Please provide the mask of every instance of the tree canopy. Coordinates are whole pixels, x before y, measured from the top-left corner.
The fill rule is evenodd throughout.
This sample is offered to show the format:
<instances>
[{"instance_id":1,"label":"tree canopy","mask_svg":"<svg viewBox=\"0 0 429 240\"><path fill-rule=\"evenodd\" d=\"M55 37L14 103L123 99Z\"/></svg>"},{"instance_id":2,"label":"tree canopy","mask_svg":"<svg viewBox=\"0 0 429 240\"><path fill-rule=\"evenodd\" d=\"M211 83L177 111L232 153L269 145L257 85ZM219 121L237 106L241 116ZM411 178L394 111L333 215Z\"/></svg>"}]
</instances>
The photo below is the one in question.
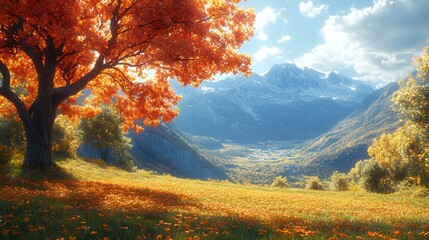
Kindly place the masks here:
<instances>
[{"instance_id":1,"label":"tree canopy","mask_svg":"<svg viewBox=\"0 0 429 240\"><path fill-rule=\"evenodd\" d=\"M51 150L37 153L38 149L50 149L52 128L57 113L61 112L75 120L83 116L93 116L98 113L100 104L111 104L120 112L124 119L123 126L126 131L130 126L139 131L141 126L134 121L141 118L145 124L155 126L161 121L170 121L178 114L177 103L180 97L175 94L169 83L169 79L176 79L183 85L197 86L204 80L209 79L218 74L235 73L250 74L250 57L237 51L241 45L253 35L253 23L255 16L252 10L239 8L240 0L111 0L107 1L83 0L65 0L61 1L39 0L0 0L0 9L0 114L7 115L18 113L24 125L28 142L26 159L32 158L30 162L45 161L49 166ZM83 105L76 104L84 89L90 89L91 97L86 98ZM17 91L18 86L26 95Z\"/></svg>"},{"instance_id":2,"label":"tree canopy","mask_svg":"<svg viewBox=\"0 0 429 240\"><path fill-rule=\"evenodd\" d=\"M395 108L404 124L404 125L391 134L383 134L380 138L375 140L368 150L370 156L376 160L381 166L388 170L391 180L397 182L406 179L411 180L422 186L429 187L429 89L429 85L427 85L427 79L429 72L429 48L424 48L423 53L420 57L416 58L416 72L408 77L404 82L402 88L394 95L393 100L395 104Z\"/></svg>"}]
</instances>

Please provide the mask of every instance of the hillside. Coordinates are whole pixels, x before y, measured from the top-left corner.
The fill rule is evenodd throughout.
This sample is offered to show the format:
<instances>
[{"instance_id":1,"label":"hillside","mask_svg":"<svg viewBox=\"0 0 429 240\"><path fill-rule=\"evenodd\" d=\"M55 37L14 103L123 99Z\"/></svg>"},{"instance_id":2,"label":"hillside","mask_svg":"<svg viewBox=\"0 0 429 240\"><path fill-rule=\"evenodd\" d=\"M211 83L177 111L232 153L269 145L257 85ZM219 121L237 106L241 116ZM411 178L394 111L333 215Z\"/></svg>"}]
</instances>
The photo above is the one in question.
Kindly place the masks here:
<instances>
[{"instance_id":1,"label":"hillside","mask_svg":"<svg viewBox=\"0 0 429 240\"><path fill-rule=\"evenodd\" d=\"M144 171L129 173L100 164L94 164L78 159L69 159L58 163L63 171L44 175L34 172L21 174L17 168L18 160L0 168L0 238L5 239L165 239L312 239L345 238L368 239L372 237L406 239L423 239L429 235L429 202L425 199L418 199L405 195L383 195L354 192L313 191L298 189L281 189L266 187L234 184L227 182L212 182L181 179L168 176L154 175Z\"/></svg>"},{"instance_id":2,"label":"hillside","mask_svg":"<svg viewBox=\"0 0 429 240\"><path fill-rule=\"evenodd\" d=\"M359 106L361 100L374 90L366 84L335 73L324 74L308 68L301 69L292 64L273 65L269 72L263 76L254 74L247 78L242 76L232 77L217 82L205 82L197 89L176 87L176 91L184 97L179 103L180 114L173 122L179 129L194 135L211 137L243 143L254 143L259 141L304 140L316 137L328 130Z\"/></svg>"},{"instance_id":3,"label":"hillside","mask_svg":"<svg viewBox=\"0 0 429 240\"><path fill-rule=\"evenodd\" d=\"M393 131L401 125L396 115L391 109L392 104L391 97L394 92L398 90L399 87L397 83L392 83L374 92L363 100L359 108L348 116L329 131L314 139L307 142L299 148L302 154L304 172L308 174L317 174L323 176L329 176L335 170L346 172L359 160L368 158L367 149L373 139L379 136L383 133L388 133Z\"/></svg>"},{"instance_id":4,"label":"hillside","mask_svg":"<svg viewBox=\"0 0 429 240\"><path fill-rule=\"evenodd\" d=\"M187 140L180 136L180 134L171 124L162 123L157 128L147 127L142 133L138 134L132 132L128 135L131 137L133 145L132 154L136 158L138 167L147 170L151 170L160 173L170 174L174 176L180 177L202 179L214 179L225 180L227 177L224 172L207 160L207 158L197 151Z\"/></svg>"},{"instance_id":5,"label":"hillside","mask_svg":"<svg viewBox=\"0 0 429 240\"><path fill-rule=\"evenodd\" d=\"M206 180L210 178L213 179L224 180L229 179L219 165L216 166L208 160L212 159L201 152L191 143L186 138L182 137L182 133L171 124L161 123L157 128L146 126L144 131L138 134L132 131L128 132L128 137L130 137L132 145L131 153L136 160L135 164L139 169L143 169L149 171L153 171L159 174L168 174L178 177L198 179ZM79 157L94 159L101 159L100 152L87 145L81 145L77 151ZM108 161L113 162L116 160L110 156Z\"/></svg>"}]
</instances>

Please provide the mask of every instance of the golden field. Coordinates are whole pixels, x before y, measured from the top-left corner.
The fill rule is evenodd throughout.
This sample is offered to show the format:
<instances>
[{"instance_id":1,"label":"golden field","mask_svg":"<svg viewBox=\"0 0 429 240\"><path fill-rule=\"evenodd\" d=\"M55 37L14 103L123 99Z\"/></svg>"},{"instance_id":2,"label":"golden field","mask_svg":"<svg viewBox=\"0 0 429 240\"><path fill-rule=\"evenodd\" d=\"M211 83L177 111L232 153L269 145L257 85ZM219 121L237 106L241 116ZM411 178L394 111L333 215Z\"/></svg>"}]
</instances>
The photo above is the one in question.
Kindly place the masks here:
<instances>
[{"instance_id":1,"label":"golden field","mask_svg":"<svg viewBox=\"0 0 429 240\"><path fill-rule=\"evenodd\" d=\"M353 191L346 192L324 191L314 191L290 188L286 189L273 188L266 186L240 185L227 182L193 180L157 175L143 171L130 173L96 162L89 162L79 159L69 159L58 162L61 171L52 172L48 178L37 172L21 172L16 161L1 167L0 184L0 239L195 239L357 239L429 239L429 200L424 198L415 198L401 194L382 195Z\"/></svg>"}]
</instances>

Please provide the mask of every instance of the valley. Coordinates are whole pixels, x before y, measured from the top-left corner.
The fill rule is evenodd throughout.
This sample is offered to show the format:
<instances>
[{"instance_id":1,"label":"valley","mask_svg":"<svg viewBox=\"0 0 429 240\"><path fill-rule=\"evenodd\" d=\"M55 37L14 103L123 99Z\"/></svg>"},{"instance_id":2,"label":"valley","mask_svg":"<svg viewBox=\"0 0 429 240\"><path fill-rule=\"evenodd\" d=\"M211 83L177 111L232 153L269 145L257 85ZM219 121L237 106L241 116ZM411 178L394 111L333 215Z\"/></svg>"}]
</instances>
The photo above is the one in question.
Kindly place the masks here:
<instances>
[{"instance_id":1,"label":"valley","mask_svg":"<svg viewBox=\"0 0 429 240\"><path fill-rule=\"evenodd\" d=\"M299 158L296 155L296 151L294 148L298 146L300 142L284 141L268 141L266 142L260 142L252 144L242 144L231 142L223 143L223 148L211 150L207 149L202 150L207 153L208 157L212 162L217 163L222 167L229 177L229 178L235 182L259 184L263 185L271 183L276 176L283 174L287 171L292 171L299 162Z\"/></svg>"},{"instance_id":2,"label":"valley","mask_svg":"<svg viewBox=\"0 0 429 240\"><path fill-rule=\"evenodd\" d=\"M0 240L174 240L196 240L369 239L410 240L429 239L429 45L429 1L407 0L322 1L236 0L112 0L14 1L0 0Z\"/></svg>"},{"instance_id":3,"label":"valley","mask_svg":"<svg viewBox=\"0 0 429 240\"><path fill-rule=\"evenodd\" d=\"M300 184L304 175L316 175L325 179L331 175L333 171L347 172L357 161L367 158L367 148L375 137L392 131L401 125L391 109L391 95L399 88L395 82L375 91L368 85L335 73L324 74L308 68L301 69L292 64L274 65L270 71L263 76L255 74L247 78L239 76L213 82L206 82L197 88L188 87L182 88L173 84L178 92L183 98L179 104L180 114L171 124L165 124L155 131L150 129L147 134L140 138L150 142L151 138L164 136L163 140L157 144L147 145L145 149L155 149L159 152L169 152L173 149L182 149L184 145L193 155L184 155L186 159L180 159L180 154L170 154L170 159L175 159L173 163L167 157L163 157L165 164L174 164L181 161L188 162L180 165L188 169L180 175L170 171L160 171L178 176L223 179L217 175L196 174L203 169L190 167L196 160L210 163L213 169L217 168L229 179L236 182L246 182L254 184L270 184L276 176L285 175L296 187ZM161 147L167 142L168 148ZM136 158L147 162L135 154Z\"/></svg>"}]
</instances>

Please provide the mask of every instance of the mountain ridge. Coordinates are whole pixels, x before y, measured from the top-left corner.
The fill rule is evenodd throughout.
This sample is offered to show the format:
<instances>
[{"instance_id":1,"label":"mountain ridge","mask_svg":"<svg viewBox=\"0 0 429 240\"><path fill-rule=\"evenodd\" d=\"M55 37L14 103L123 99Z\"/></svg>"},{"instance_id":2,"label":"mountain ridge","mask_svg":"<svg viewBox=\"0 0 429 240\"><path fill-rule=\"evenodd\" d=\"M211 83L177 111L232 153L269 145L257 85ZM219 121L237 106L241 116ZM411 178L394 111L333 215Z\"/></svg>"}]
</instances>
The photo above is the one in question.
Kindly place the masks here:
<instances>
[{"instance_id":1,"label":"mountain ridge","mask_svg":"<svg viewBox=\"0 0 429 240\"><path fill-rule=\"evenodd\" d=\"M393 94L399 89L398 83L390 83L384 87L375 91L363 100L359 108L357 109L340 122L329 131L316 138L307 142L298 149L304 154L303 159L307 159L302 164L304 171L309 174L315 174L329 176L335 170L346 172L359 160L368 159L367 149L374 139L378 137L383 133L388 133L392 132L402 124L391 108L393 104L391 99Z\"/></svg>"},{"instance_id":2,"label":"mountain ridge","mask_svg":"<svg viewBox=\"0 0 429 240\"><path fill-rule=\"evenodd\" d=\"M171 124L162 123L156 128L150 127L146 127L144 131L140 134L130 133L128 137L132 137L133 147L131 152L136 159L136 163L139 168L149 169L164 174L171 174L175 176L181 177L201 179L217 179L224 180L228 178L224 172L219 167L214 165L193 146L185 139L181 135Z\"/></svg>"},{"instance_id":3,"label":"mountain ridge","mask_svg":"<svg viewBox=\"0 0 429 240\"><path fill-rule=\"evenodd\" d=\"M301 69L291 64L274 65L269 72L263 76L253 74L247 79L241 76L237 76L214 82L204 82L198 89L180 88L175 89L178 93L183 95L183 100L179 102L180 114L173 122L178 128L191 134L218 138L240 142L264 140L285 140L300 139L305 140L316 136L328 130L344 117L353 111L364 97L373 91L369 85L334 73L324 74L308 68Z\"/></svg>"}]
</instances>

